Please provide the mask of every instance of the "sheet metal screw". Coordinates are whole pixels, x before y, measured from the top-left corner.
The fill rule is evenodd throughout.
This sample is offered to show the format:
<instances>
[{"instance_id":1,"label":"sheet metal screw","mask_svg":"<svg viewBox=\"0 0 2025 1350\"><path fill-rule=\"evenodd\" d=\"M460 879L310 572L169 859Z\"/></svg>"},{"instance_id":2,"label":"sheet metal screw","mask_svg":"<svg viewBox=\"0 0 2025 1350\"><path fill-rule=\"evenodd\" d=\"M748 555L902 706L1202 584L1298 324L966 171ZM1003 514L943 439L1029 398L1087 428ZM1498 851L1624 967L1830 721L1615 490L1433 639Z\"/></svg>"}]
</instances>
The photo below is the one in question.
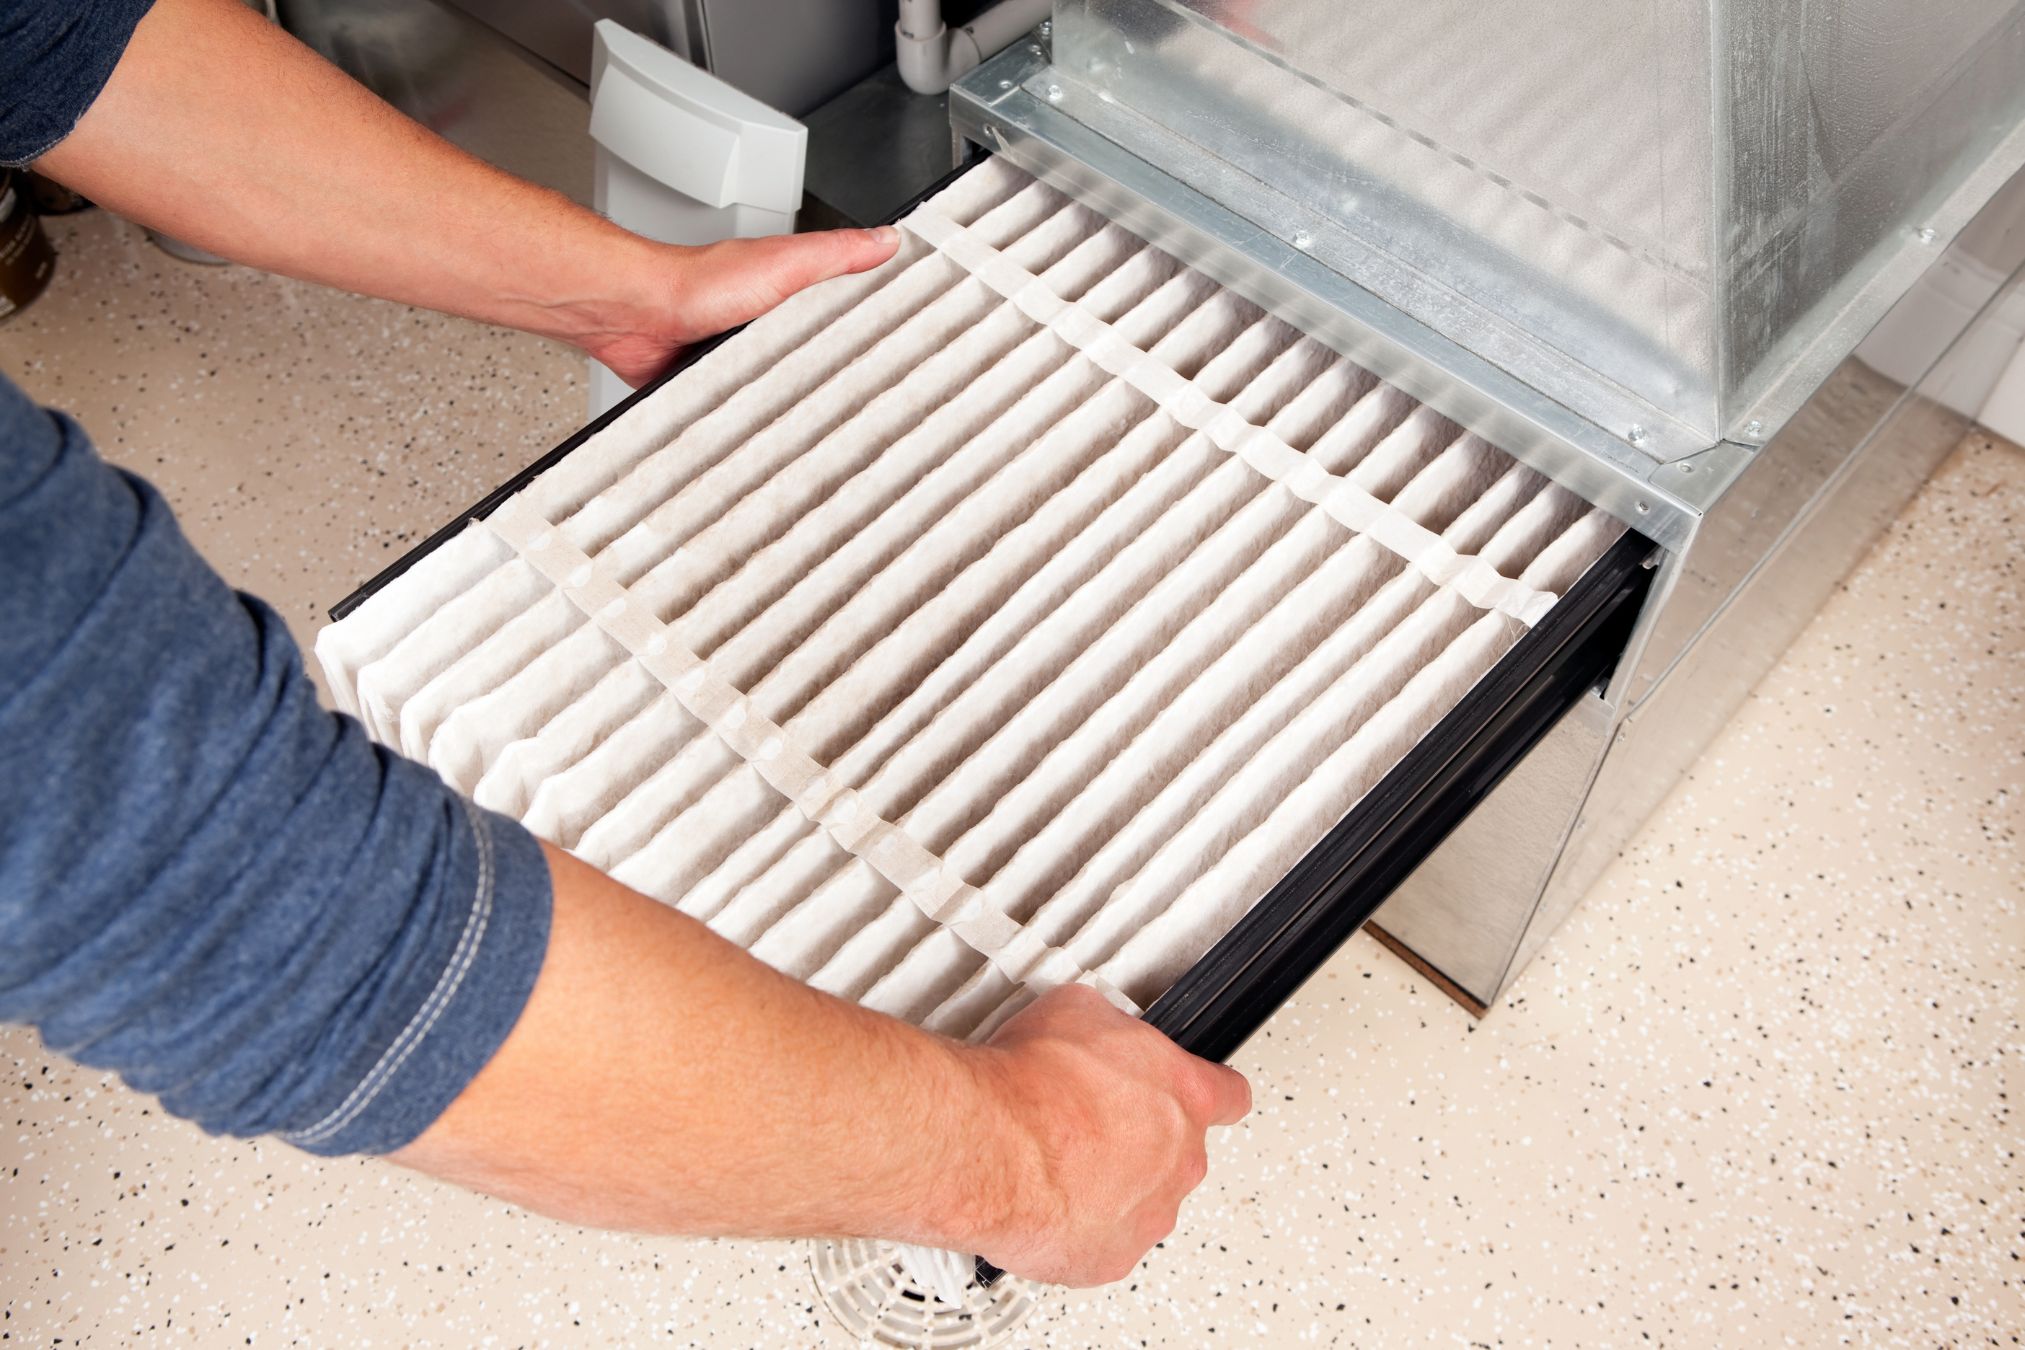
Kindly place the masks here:
<instances>
[{"instance_id":1,"label":"sheet metal screw","mask_svg":"<svg viewBox=\"0 0 2025 1350\"><path fill-rule=\"evenodd\" d=\"M1764 423L1758 419L1752 419L1745 424L1744 433L1747 437L1755 439L1762 438L1764 433Z\"/></svg>"},{"instance_id":2,"label":"sheet metal screw","mask_svg":"<svg viewBox=\"0 0 2025 1350\"><path fill-rule=\"evenodd\" d=\"M1636 511L1640 514L1646 514L1650 512L1651 508L1650 503L1644 501L1640 501L1635 504Z\"/></svg>"},{"instance_id":3,"label":"sheet metal screw","mask_svg":"<svg viewBox=\"0 0 2025 1350\"><path fill-rule=\"evenodd\" d=\"M1046 97L1051 102L1060 102L1063 96L1063 91L1061 86L1057 84L1051 84L1046 87Z\"/></svg>"},{"instance_id":4,"label":"sheet metal screw","mask_svg":"<svg viewBox=\"0 0 2025 1350\"><path fill-rule=\"evenodd\" d=\"M1010 79L1002 79L998 81L998 87L1002 90L1010 90L1015 87L1014 82Z\"/></svg>"},{"instance_id":5,"label":"sheet metal screw","mask_svg":"<svg viewBox=\"0 0 2025 1350\"><path fill-rule=\"evenodd\" d=\"M1626 436L1630 444L1634 446L1643 446L1650 438L1650 432L1641 424L1633 424L1627 429Z\"/></svg>"},{"instance_id":6,"label":"sheet metal screw","mask_svg":"<svg viewBox=\"0 0 2025 1350\"><path fill-rule=\"evenodd\" d=\"M1922 244L1930 244L1936 241L1937 231L1932 226L1923 226L1916 231L1916 237Z\"/></svg>"},{"instance_id":7,"label":"sheet metal screw","mask_svg":"<svg viewBox=\"0 0 2025 1350\"><path fill-rule=\"evenodd\" d=\"M1052 20L1043 20L1038 27L1039 34L1044 39L1048 38L1052 36Z\"/></svg>"},{"instance_id":8,"label":"sheet metal screw","mask_svg":"<svg viewBox=\"0 0 2025 1350\"><path fill-rule=\"evenodd\" d=\"M1309 250L1314 245L1314 239L1311 233L1305 230L1296 230L1293 234L1291 242L1295 248L1304 251Z\"/></svg>"}]
</instances>

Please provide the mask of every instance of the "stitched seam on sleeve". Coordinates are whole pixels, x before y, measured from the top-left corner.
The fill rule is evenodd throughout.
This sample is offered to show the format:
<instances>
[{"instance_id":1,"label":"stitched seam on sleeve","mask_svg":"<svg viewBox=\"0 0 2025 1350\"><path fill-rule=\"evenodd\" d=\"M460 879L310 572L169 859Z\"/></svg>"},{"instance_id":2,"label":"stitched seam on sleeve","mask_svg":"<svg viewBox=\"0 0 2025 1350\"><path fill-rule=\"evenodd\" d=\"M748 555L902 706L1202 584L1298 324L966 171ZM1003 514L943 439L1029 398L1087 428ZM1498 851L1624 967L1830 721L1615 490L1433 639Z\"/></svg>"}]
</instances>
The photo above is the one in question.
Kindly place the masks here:
<instances>
[{"instance_id":1,"label":"stitched seam on sleeve","mask_svg":"<svg viewBox=\"0 0 2025 1350\"><path fill-rule=\"evenodd\" d=\"M478 855L478 873L473 902L457 944L431 993L372 1069L335 1110L311 1126L281 1135L283 1139L301 1146L324 1141L351 1123L376 1099L415 1050L424 1041L460 989L479 952L495 901L495 870L493 842L484 817L470 801L458 799L472 831Z\"/></svg>"}]
</instances>

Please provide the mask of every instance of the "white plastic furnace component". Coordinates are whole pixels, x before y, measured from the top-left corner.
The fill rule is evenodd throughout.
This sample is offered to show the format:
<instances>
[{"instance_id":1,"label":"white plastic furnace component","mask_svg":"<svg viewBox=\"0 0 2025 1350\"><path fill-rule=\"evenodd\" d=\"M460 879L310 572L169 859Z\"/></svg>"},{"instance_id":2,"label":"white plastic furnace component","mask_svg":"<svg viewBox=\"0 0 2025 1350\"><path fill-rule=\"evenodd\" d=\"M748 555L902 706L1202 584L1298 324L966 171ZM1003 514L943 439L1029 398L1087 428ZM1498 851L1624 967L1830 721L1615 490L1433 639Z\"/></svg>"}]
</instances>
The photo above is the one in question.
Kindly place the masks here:
<instances>
[{"instance_id":1,"label":"white plastic furnace component","mask_svg":"<svg viewBox=\"0 0 2025 1350\"><path fill-rule=\"evenodd\" d=\"M894 263L804 292L706 355L323 633L316 648L338 698L378 739L432 765L454 786L814 985L956 1036L982 1036L1042 987L1083 978L1127 1006L1149 1006L1395 765L1621 533L1621 524L1339 356L1048 187L995 162L965 175L907 222Z\"/></svg>"}]
</instances>

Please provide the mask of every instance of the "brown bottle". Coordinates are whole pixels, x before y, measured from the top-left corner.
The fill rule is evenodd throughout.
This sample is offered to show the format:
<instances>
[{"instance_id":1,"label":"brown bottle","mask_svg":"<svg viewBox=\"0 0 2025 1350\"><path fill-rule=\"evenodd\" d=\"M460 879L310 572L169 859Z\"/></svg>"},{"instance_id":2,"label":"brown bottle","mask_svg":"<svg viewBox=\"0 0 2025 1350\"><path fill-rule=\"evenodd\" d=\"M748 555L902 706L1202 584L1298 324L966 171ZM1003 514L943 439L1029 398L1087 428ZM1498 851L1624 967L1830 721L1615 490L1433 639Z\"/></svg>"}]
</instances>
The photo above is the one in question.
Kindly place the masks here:
<instances>
[{"instance_id":1,"label":"brown bottle","mask_svg":"<svg viewBox=\"0 0 2025 1350\"><path fill-rule=\"evenodd\" d=\"M55 254L12 171L0 168L0 322L4 322L37 298L46 288L54 268Z\"/></svg>"}]
</instances>

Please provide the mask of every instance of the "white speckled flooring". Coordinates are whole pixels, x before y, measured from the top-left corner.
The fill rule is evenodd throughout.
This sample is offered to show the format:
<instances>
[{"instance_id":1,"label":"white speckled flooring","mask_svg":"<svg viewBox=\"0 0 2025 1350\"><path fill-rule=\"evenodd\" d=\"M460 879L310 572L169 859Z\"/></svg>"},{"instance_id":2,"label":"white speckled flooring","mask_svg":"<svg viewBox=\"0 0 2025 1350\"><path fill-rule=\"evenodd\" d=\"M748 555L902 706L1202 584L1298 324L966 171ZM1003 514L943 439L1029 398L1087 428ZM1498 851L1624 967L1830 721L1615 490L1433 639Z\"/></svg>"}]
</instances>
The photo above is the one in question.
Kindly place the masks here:
<instances>
[{"instance_id":1,"label":"white speckled flooring","mask_svg":"<svg viewBox=\"0 0 2025 1350\"><path fill-rule=\"evenodd\" d=\"M1214 1176L1174 1239L1123 1286L1049 1298L1018 1343L1055 1346L1340 1345L2018 1345L2025 1320L2025 1138L2014 1103L2025 1088L2025 866L2018 833L2025 780L2025 451L1972 437L1829 605L1489 1021L1472 1019L1361 936L1242 1053L1259 1110L1214 1147ZM212 1141L102 1077L50 1060L27 1033L0 1034L0 1342L33 1345L843 1345L814 1301L803 1247L588 1234L365 1161L316 1162L277 1144ZM583 419L578 362L535 341L255 275L173 264L119 222L89 215L53 224L63 263L52 294L0 336L0 369L81 418L112 456L164 484L198 542L235 582L269 596L307 638L326 604Z\"/></svg>"}]
</instances>

